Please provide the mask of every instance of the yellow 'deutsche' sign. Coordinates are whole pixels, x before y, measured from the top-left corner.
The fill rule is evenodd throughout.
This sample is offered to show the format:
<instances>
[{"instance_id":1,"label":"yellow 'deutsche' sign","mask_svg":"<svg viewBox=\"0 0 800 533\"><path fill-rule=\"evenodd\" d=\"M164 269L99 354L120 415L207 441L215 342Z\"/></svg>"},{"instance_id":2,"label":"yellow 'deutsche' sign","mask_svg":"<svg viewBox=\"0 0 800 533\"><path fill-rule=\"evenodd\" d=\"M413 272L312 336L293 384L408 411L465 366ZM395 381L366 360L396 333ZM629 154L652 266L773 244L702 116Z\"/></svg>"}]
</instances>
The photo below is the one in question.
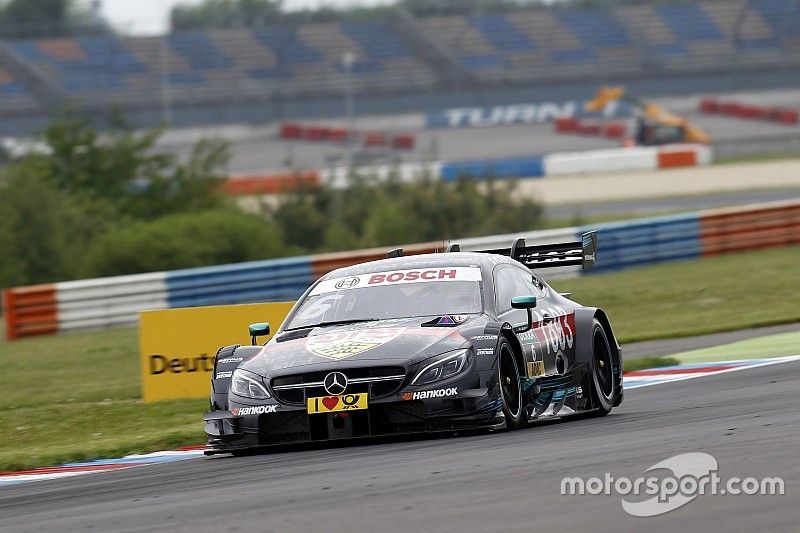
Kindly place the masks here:
<instances>
[{"instance_id":1,"label":"yellow 'deutsche' sign","mask_svg":"<svg viewBox=\"0 0 800 533\"><path fill-rule=\"evenodd\" d=\"M139 331L140 365L142 381L142 397L145 402L179 398L201 398L209 396L215 354L220 347L232 344L250 345L248 324L269 321L272 331L276 330L292 307L293 302L269 303L216 306L146 311L140 312Z\"/></svg>"}]
</instances>

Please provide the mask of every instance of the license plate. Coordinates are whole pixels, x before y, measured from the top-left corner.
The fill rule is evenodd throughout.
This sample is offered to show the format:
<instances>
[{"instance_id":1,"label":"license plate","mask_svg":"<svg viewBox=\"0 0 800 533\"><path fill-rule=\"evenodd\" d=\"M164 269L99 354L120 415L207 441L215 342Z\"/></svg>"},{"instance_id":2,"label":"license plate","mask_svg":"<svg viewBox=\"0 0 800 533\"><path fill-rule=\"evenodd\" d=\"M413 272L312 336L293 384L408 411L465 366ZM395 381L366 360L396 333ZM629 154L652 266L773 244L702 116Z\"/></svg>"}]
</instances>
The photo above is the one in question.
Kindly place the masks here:
<instances>
[{"instance_id":1,"label":"license plate","mask_svg":"<svg viewBox=\"0 0 800 533\"><path fill-rule=\"evenodd\" d=\"M307 409L309 414L327 413L354 410L362 410L368 408L368 396L366 392L359 394L347 394L322 397L308 398L307 403Z\"/></svg>"}]
</instances>

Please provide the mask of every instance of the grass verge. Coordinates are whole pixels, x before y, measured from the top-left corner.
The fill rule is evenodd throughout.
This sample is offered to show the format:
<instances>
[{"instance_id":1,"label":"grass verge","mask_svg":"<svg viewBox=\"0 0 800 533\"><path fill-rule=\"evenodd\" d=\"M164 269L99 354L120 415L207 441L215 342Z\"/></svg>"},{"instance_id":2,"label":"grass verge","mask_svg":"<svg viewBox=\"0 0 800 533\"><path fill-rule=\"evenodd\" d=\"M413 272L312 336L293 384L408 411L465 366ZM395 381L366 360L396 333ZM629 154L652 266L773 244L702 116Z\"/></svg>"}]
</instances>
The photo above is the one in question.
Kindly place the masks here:
<instances>
[{"instance_id":1,"label":"grass verge","mask_svg":"<svg viewBox=\"0 0 800 533\"><path fill-rule=\"evenodd\" d=\"M671 366L680 364L679 360L673 357L666 357L661 356L657 357L646 357L633 359L624 361L624 371L625 373L639 370Z\"/></svg>"},{"instance_id":2,"label":"grass verge","mask_svg":"<svg viewBox=\"0 0 800 533\"><path fill-rule=\"evenodd\" d=\"M800 355L800 332L789 332L780 334L749 339L715 347L708 348L681 353L672 356L681 363L693 363L717 361L729 361L745 359L756 359ZM627 371L627 361L625 367Z\"/></svg>"},{"instance_id":3,"label":"grass verge","mask_svg":"<svg viewBox=\"0 0 800 533\"><path fill-rule=\"evenodd\" d=\"M120 329L24 339L14 342L0 341L0 388L4 393L5 406L0 412L4 443L0 450L0 470L12 470L86 459L124 455L204 442L200 415L208 400L187 400L142 404L135 329ZM602 307L608 312L621 342L699 334L773 324L800 321L800 293L797 289L796 247L652 266L555 282L555 289L572 293L577 301ZM684 354L678 359L683 362L712 358L750 357L762 354L765 345L757 340L726 347ZM777 336L769 346L772 351L796 353L800 338L787 334ZM641 363L626 362L626 371ZM649 366L667 362L661 358Z\"/></svg>"}]
</instances>

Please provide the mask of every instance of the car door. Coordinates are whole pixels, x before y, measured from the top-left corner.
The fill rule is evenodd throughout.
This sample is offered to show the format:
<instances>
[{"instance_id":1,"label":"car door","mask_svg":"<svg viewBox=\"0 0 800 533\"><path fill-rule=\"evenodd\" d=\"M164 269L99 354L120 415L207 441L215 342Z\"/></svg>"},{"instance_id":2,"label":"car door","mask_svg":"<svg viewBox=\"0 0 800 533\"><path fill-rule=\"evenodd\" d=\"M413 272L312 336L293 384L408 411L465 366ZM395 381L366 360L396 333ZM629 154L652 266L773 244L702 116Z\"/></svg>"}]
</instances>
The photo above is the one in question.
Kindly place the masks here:
<instances>
[{"instance_id":1,"label":"car door","mask_svg":"<svg viewBox=\"0 0 800 533\"><path fill-rule=\"evenodd\" d=\"M552 308L547 288L531 271L512 265L504 264L496 266L493 274L495 287L496 305L499 320L517 326L526 324L528 320L526 310L511 309L511 299L516 296L532 295L537 297L537 308L533 310L533 328L526 332L519 334L518 337L522 345L527 366L527 376L534 377L556 373L556 351L551 349L552 343L548 342L548 329L553 318L552 311L542 311Z\"/></svg>"}]
</instances>

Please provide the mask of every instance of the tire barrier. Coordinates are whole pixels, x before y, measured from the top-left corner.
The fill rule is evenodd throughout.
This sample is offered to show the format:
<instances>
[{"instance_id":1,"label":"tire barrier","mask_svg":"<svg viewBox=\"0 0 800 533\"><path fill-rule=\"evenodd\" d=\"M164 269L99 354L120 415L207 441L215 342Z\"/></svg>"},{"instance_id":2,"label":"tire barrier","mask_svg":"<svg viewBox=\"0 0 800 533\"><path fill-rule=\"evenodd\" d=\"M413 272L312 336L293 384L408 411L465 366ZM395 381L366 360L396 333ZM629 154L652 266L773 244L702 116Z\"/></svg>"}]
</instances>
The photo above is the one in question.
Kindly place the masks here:
<instances>
[{"instance_id":1,"label":"tire barrier","mask_svg":"<svg viewBox=\"0 0 800 533\"><path fill-rule=\"evenodd\" d=\"M385 257L385 248L248 262L217 266L65 282L7 289L2 293L7 339L66 331L136 324L139 311L148 310L254 302L292 301L297 299L311 283L333 269ZM500 248L521 235L530 244L574 240L588 230L597 230L599 251L595 267L591 272L606 272L640 265L772 247L800 244L800 201L789 201L596 225L455 240L463 251ZM443 250L444 242L404 245L404 255L431 253ZM548 277L574 276L580 273L576 266L547 272Z\"/></svg>"},{"instance_id":2,"label":"tire barrier","mask_svg":"<svg viewBox=\"0 0 800 533\"><path fill-rule=\"evenodd\" d=\"M416 139L415 135L408 133L393 134L377 130L362 131L334 126L311 124L304 124L292 122L285 122L280 124L279 131L280 138L287 140L317 142L345 143L349 141L357 142L366 148L375 147L387 147L397 150L413 150L416 144Z\"/></svg>"},{"instance_id":3,"label":"tire barrier","mask_svg":"<svg viewBox=\"0 0 800 533\"><path fill-rule=\"evenodd\" d=\"M553 123L554 132L558 133L575 134L587 136L601 136L610 139L618 140L626 137L627 131L627 124L623 121L602 121L572 117L555 119Z\"/></svg>"},{"instance_id":4,"label":"tire barrier","mask_svg":"<svg viewBox=\"0 0 800 533\"><path fill-rule=\"evenodd\" d=\"M766 107L734 101L722 101L712 98L704 98L699 103L699 112L706 114L715 114L744 119L769 121L787 125L795 125L800 124L800 110L796 108L776 107Z\"/></svg>"}]
</instances>

